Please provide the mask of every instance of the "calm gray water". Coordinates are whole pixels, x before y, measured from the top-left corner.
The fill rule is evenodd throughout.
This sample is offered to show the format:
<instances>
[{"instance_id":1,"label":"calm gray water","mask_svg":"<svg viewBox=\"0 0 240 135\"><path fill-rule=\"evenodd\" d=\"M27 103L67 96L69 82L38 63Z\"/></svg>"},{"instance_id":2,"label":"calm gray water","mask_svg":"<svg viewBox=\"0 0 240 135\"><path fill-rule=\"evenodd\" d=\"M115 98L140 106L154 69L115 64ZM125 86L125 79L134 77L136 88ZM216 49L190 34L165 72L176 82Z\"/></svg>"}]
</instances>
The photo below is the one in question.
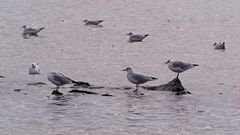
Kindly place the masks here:
<instances>
[{"instance_id":1,"label":"calm gray water","mask_svg":"<svg viewBox=\"0 0 240 135\"><path fill-rule=\"evenodd\" d=\"M240 40L240 2L236 0L194 0L170 0L130 0L100 0L93 0L89 1L77 0L0 0L0 57L1 65L0 72L5 78L0 80L0 134L7 135L119 135L211 135L235 135L240 134L240 109L239 105L240 97L239 85L240 57L239 48ZM144 84L152 86L163 84L174 78L176 74L170 71L164 63L168 58L200 64L200 66L182 73L180 78L185 88L193 93L189 95L177 96L170 92L163 92L140 90L146 95L140 96L131 96L128 92L134 90L134 86L127 81L126 73L121 70L131 65L135 72L153 76L160 79ZM51 92L55 86L46 80L46 75L52 71L59 71L76 80L86 81L96 86L106 86L102 89L84 89L102 94L108 93L114 95L113 97L105 97L97 95L69 94L71 85L67 85L59 90L65 94L62 98L51 97ZM47 27L39 33L40 37L33 37L29 39L23 39L21 34L23 25L34 27ZM151 34L141 43L128 44L126 35L129 31L141 34ZM82 20L87 19L103 19L103 28L84 27ZM41 69L41 75L28 76L28 68L32 62L39 62ZM212 45L216 41L226 41L226 52L215 51ZM26 85L33 82L44 82L48 85ZM133 88L129 90L120 89L125 86ZM23 89L19 92L14 92L13 89Z\"/></svg>"}]
</instances>

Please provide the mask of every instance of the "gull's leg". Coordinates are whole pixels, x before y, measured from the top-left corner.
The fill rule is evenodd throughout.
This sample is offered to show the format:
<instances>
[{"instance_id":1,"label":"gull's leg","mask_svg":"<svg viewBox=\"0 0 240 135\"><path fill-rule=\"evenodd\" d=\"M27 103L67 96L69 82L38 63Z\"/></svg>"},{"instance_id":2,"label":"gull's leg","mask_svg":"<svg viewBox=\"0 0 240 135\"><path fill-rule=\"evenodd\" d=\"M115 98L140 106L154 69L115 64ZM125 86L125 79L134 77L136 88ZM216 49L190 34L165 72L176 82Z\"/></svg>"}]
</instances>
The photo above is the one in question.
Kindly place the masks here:
<instances>
[{"instance_id":1,"label":"gull's leg","mask_svg":"<svg viewBox=\"0 0 240 135\"><path fill-rule=\"evenodd\" d=\"M52 93L54 95L62 95L64 94L60 92L57 90L61 87L57 86L55 91L54 89Z\"/></svg>"},{"instance_id":2,"label":"gull's leg","mask_svg":"<svg viewBox=\"0 0 240 135\"><path fill-rule=\"evenodd\" d=\"M132 92L137 92L139 88L139 84L136 84L136 89Z\"/></svg>"},{"instance_id":3,"label":"gull's leg","mask_svg":"<svg viewBox=\"0 0 240 135\"><path fill-rule=\"evenodd\" d=\"M178 79L179 75L179 73L178 73L176 78Z\"/></svg>"}]
</instances>

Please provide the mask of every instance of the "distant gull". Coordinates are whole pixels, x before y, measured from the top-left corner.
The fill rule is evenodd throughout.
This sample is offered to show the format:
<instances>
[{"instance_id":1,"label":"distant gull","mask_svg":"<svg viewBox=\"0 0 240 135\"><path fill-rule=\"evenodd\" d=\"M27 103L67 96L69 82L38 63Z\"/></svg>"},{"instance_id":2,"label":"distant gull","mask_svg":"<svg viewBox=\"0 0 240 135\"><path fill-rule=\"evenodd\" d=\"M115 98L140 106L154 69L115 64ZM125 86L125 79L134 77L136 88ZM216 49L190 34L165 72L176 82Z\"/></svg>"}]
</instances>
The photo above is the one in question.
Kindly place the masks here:
<instances>
[{"instance_id":1,"label":"distant gull","mask_svg":"<svg viewBox=\"0 0 240 135\"><path fill-rule=\"evenodd\" d=\"M33 74L31 75L36 74L40 74L40 67L38 63L32 63L30 68L29 69L29 74Z\"/></svg>"},{"instance_id":2,"label":"distant gull","mask_svg":"<svg viewBox=\"0 0 240 135\"><path fill-rule=\"evenodd\" d=\"M127 77L128 81L129 81L134 84L136 84L136 90L133 91L136 92L137 92L139 88L139 84L142 84L147 82L150 81L156 80L158 78L147 76L145 76L140 74L134 73L132 69L129 67L128 67L122 71L126 71L127 73Z\"/></svg>"},{"instance_id":3,"label":"distant gull","mask_svg":"<svg viewBox=\"0 0 240 135\"><path fill-rule=\"evenodd\" d=\"M222 42L214 42L213 47L214 45L214 49L219 50L225 50L225 42L224 41Z\"/></svg>"},{"instance_id":4,"label":"distant gull","mask_svg":"<svg viewBox=\"0 0 240 135\"><path fill-rule=\"evenodd\" d=\"M98 25L102 22L104 21L102 20L97 20L91 21L86 19L82 22L85 22L85 25Z\"/></svg>"},{"instance_id":5,"label":"distant gull","mask_svg":"<svg viewBox=\"0 0 240 135\"><path fill-rule=\"evenodd\" d=\"M52 72L48 74L47 77L48 80L57 86L56 89L57 90L55 90L51 93L57 95L61 95L63 94L58 91L58 90L60 87L61 86L68 84L74 83L75 84L79 86L89 86L91 85L85 82L75 81L67 77L63 74L59 72Z\"/></svg>"},{"instance_id":6,"label":"distant gull","mask_svg":"<svg viewBox=\"0 0 240 135\"><path fill-rule=\"evenodd\" d=\"M127 34L129 37L129 42L142 42L142 40L148 36L150 35L148 34L142 35L138 34L134 34L131 32Z\"/></svg>"},{"instance_id":7,"label":"distant gull","mask_svg":"<svg viewBox=\"0 0 240 135\"><path fill-rule=\"evenodd\" d=\"M24 29L22 35L23 33L23 37L25 38L28 36L26 35L31 36L38 36L38 33L46 27L38 28L40 29L29 28L25 25L21 27Z\"/></svg>"},{"instance_id":8,"label":"distant gull","mask_svg":"<svg viewBox=\"0 0 240 135\"><path fill-rule=\"evenodd\" d=\"M176 61L169 59L171 60L166 61L165 64L168 64L168 68L174 72L178 73L176 78L178 78L179 74L180 73L187 70L192 68L196 66L200 66L197 64L186 63L181 61Z\"/></svg>"}]
</instances>

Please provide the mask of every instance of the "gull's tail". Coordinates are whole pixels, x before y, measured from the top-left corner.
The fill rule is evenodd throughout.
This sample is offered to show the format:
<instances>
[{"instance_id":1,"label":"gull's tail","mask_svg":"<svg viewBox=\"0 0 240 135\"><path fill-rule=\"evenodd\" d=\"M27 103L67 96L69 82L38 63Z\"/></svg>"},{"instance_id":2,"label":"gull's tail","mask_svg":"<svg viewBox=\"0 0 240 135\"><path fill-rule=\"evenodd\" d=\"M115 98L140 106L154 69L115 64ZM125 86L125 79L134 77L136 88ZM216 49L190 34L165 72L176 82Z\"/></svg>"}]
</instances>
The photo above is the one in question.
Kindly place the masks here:
<instances>
[{"instance_id":1,"label":"gull's tail","mask_svg":"<svg viewBox=\"0 0 240 135\"><path fill-rule=\"evenodd\" d=\"M149 77L153 80L159 79L154 77Z\"/></svg>"},{"instance_id":2,"label":"gull's tail","mask_svg":"<svg viewBox=\"0 0 240 135\"><path fill-rule=\"evenodd\" d=\"M150 35L148 34L147 34L143 36L145 36L146 37Z\"/></svg>"},{"instance_id":3,"label":"gull's tail","mask_svg":"<svg viewBox=\"0 0 240 135\"><path fill-rule=\"evenodd\" d=\"M44 27L40 28L37 30L37 33L46 28Z\"/></svg>"}]
</instances>

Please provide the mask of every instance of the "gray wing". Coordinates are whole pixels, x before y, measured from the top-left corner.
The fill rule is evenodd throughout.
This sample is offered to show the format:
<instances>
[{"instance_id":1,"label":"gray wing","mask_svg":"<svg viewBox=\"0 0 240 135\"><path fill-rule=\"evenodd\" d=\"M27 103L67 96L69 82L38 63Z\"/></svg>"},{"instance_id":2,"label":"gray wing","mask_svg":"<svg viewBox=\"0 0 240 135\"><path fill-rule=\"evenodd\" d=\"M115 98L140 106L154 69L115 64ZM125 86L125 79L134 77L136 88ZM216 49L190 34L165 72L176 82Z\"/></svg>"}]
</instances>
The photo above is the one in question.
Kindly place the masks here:
<instances>
[{"instance_id":1,"label":"gray wing","mask_svg":"<svg viewBox=\"0 0 240 135\"><path fill-rule=\"evenodd\" d=\"M133 40L140 40L144 39L144 36L142 35L132 35L131 38Z\"/></svg>"},{"instance_id":2,"label":"gray wing","mask_svg":"<svg viewBox=\"0 0 240 135\"><path fill-rule=\"evenodd\" d=\"M136 80L140 83L144 83L148 81L151 81L152 79L150 77L139 74L133 73L132 76L132 78Z\"/></svg>"},{"instance_id":3,"label":"gray wing","mask_svg":"<svg viewBox=\"0 0 240 135\"><path fill-rule=\"evenodd\" d=\"M62 84L67 84L72 83L71 79L70 79L66 77L61 73L57 73L59 74L54 74L54 76L55 80Z\"/></svg>"},{"instance_id":4,"label":"gray wing","mask_svg":"<svg viewBox=\"0 0 240 135\"><path fill-rule=\"evenodd\" d=\"M172 63L172 67L179 67L183 69L192 67L192 64L188 63L185 63L180 61L176 61Z\"/></svg>"}]
</instances>

